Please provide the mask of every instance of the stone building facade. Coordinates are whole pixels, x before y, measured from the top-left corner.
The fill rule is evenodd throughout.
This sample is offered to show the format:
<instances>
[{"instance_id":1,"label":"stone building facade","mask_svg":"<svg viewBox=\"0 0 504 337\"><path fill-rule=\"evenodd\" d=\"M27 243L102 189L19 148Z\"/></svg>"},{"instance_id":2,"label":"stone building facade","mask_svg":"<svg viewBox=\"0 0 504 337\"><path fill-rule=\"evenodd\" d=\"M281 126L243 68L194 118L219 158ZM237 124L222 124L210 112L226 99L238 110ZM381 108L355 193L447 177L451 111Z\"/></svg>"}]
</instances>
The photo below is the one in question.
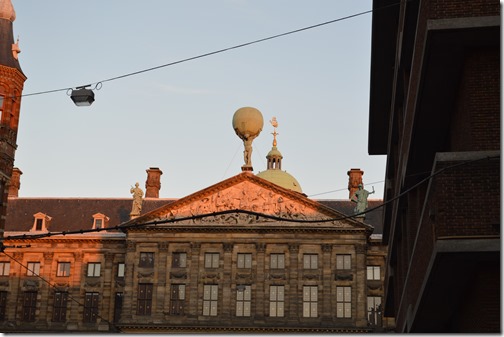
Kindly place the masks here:
<instances>
[{"instance_id":1,"label":"stone building facade","mask_svg":"<svg viewBox=\"0 0 504 337\"><path fill-rule=\"evenodd\" d=\"M347 216L333 207L341 203L341 209L354 207L350 201L315 201L298 192L286 189L246 171L179 200L144 198L142 216L130 220L131 199L64 199L10 198L11 209L7 219L9 244L19 248L8 248L0 257L0 318L3 331L74 331L79 332L110 331L154 333L169 332L362 332L383 331L393 326L393 320L381 319L381 305L386 249L371 225ZM83 214L87 214L87 220L81 221Z\"/></svg>"}]
</instances>

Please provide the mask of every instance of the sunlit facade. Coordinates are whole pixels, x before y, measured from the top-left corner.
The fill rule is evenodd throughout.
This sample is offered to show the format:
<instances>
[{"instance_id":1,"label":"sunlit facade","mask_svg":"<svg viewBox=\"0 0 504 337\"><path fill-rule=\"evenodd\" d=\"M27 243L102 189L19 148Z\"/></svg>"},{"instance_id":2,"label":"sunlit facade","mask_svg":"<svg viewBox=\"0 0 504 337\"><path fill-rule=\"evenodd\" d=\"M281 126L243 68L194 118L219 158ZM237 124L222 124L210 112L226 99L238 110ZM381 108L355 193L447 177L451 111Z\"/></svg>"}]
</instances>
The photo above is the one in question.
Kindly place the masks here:
<instances>
[{"instance_id":1,"label":"sunlit facade","mask_svg":"<svg viewBox=\"0 0 504 337\"><path fill-rule=\"evenodd\" d=\"M141 332L359 332L382 331L391 327L394 321L382 319L381 306L386 249L368 223L349 218L334 208L338 204L342 210L352 206L350 201L315 201L298 192L283 188L247 172L235 176L181 199L145 198L141 216L130 220L131 199L102 199L10 198L6 235L19 238L8 243L21 247L8 249L0 257L0 321L4 331L28 332L37 331L66 331L87 332L104 331ZM182 217L236 209L256 212L280 218L274 219L237 212L178 222L166 222ZM91 232L25 239L19 236L98 228L112 228L121 224L122 230ZM301 223L292 220L336 219L325 222ZM154 221L160 223L137 227L131 225Z\"/></svg>"}]
</instances>

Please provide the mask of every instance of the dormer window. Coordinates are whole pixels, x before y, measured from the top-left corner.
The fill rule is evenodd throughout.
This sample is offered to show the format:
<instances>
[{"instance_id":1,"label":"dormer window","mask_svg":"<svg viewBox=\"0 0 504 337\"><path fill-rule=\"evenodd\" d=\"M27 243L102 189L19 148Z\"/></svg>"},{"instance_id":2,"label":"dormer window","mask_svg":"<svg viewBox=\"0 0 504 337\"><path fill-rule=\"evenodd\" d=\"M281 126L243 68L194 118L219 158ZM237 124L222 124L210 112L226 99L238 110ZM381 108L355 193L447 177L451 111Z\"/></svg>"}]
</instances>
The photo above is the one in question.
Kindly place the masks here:
<instances>
[{"instance_id":1,"label":"dormer window","mask_svg":"<svg viewBox=\"0 0 504 337\"><path fill-rule=\"evenodd\" d=\"M32 229L30 230L31 232L36 231L48 231L49 224L52 218L49 216L41 212L40 212L33 215L34 217L34 223Z\"/></svg>"},{"instance_id":2,"label":"dormer window","mask_svg":"<svg viewBox=\"0 0 504 337\"><path fill-rule=\"evenodd\" d=\"M105 215L101 213L98 213L93 215L93 220L94 218L92 230L93 229L99 229L106 228L109 220L111 219Z\"/></svg>"}]
</instances>

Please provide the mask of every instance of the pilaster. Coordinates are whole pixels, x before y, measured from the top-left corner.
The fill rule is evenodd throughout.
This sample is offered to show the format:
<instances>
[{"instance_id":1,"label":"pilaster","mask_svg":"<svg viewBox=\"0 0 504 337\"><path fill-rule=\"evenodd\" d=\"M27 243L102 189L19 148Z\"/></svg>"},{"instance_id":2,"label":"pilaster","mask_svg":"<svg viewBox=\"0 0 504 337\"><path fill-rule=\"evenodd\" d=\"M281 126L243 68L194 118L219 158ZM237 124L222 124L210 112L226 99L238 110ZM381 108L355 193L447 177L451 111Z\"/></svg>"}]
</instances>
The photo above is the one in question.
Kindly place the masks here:
<instances>
[{"instance_id":1,"label":"pilaster","mask_svg":"<svg viewBox=\"0 0 504 337\"><path fill-rule=\"evenodd\" d=\"M286 289L286 294L288 299L288 303L284 303L288 309L286 316L290 324L297 323L299 319L300 298L298 286L299 282L298 277L299 272L298 271L299 265L298 261L299 259L298 255L299 251L299 244L289 244L289 290Z\"/></svg>"}]
</instances>

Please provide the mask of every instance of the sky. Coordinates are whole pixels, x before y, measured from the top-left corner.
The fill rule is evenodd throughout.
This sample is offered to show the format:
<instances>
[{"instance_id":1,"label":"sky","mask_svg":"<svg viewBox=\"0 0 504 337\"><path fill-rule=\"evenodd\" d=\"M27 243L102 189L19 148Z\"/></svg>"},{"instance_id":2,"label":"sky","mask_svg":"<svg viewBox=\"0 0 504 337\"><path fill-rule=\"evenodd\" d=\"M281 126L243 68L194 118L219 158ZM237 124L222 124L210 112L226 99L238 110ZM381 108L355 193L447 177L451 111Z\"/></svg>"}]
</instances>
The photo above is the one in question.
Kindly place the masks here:
<instances>
[{"instance_id":1,"label":"sky","mask_svg":"<svg viewBox=\"0 0 504 337\"><path fill-rule=\"evenodd\" d=\"M232 128L233 113L241 107L254 107L261 111L264 119L263 131L253 142L252 162L255 174L266 169L266 155L272 147L273 128L269 122L275 116L278 122L277 146L283 156L282 168L297 179L304 193L315 199L348 199L348 169L359 168L364 171L363 181L366 189L377 191L370 199L383 198L386 156L368 156L368 131L371 27L372 13L365 14L281 37L114 80L110 79L364 12L372 8L372 1L338 0L178 0L88 0L84 2L57 0L12 0L17 16L13 24L15 39L19 37L21 67L27 77L22 98L15 164L22 172L19 197L83 197L128 198L130 187L137 182L144 188L148 167L158 167L162 170L160 198L181 198L240 173L243 163L243 144ZM95 101L90 107L76 107L67 95L67 90L89 84L95 87ZM53 93L37 94L58 89Z\"/></svg>"}]
</instances>

